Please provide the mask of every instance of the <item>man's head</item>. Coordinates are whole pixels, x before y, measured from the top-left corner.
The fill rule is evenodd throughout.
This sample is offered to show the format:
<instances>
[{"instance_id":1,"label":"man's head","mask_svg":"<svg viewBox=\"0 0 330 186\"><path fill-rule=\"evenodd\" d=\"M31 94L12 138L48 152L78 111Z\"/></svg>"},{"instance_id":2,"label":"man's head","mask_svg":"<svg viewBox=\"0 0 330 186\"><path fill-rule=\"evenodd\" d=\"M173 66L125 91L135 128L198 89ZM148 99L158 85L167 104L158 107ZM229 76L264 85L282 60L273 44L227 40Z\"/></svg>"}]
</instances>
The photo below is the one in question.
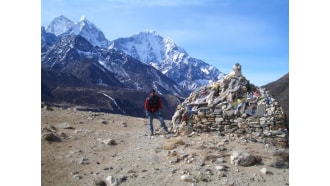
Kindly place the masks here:
<instances>
[{"instance_id":1,"label":"man's head","mask_svg":"<svg viewBox=\"0 0 330 186\"><path fill-rule=\"evenodd\" d=\"M150 92L151 95L155 95L156 93L157 92L153 89L151 89Z\"/></svg>"}]
</instances>

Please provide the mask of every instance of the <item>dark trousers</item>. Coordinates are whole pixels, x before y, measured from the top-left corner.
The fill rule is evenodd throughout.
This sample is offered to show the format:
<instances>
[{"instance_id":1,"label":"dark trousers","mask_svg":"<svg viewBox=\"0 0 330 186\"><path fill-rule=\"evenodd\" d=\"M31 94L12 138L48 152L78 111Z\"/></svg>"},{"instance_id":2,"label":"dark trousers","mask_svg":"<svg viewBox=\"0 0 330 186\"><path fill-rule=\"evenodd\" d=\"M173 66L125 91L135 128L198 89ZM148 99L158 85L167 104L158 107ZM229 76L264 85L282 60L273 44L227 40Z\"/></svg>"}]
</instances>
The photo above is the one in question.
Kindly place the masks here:
<instances>
[{"instance_id":1,"label":"dark trousers","mask_svg":"<svg viewBox=\"0 0 330 186\"><path fill-rule=\"evenodd\" d=\"M168 132L168 129L164 121L164 120L161 115L160 112L153 112L155 113L148 112L149 126L149 128L152 135L154 130L153 127L153 119L156 118L159 120L161 125L166 132Z\"/></svg>"}]
</instances>

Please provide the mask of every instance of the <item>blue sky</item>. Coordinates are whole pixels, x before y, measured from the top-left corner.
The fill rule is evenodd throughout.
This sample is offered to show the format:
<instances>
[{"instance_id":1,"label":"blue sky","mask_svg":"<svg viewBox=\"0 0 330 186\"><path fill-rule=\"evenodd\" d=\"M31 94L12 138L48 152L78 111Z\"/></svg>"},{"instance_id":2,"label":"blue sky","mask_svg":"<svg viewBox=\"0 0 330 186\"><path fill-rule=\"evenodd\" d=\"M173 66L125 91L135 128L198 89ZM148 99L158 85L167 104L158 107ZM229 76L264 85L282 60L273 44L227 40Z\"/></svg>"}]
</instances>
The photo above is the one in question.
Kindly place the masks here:
<instances>
[{"instance_id":1,"label":"blue sky","mask_svg":"<svg viewBox=\"0 0 330 186\"><path fill-rule=\"evenodd\" d=\"M276 80L289 72L289 0L189 0L101 0L41 0L41 26L47 26L56 17L63 15L76 23L83 15L103 32L108 40L112 40L122 37L127 37L148 29L156 31L160 36L172 38L176 44L184 48L192 57L200 59L216 67L224 73L228 73L232 70L232 66L237 62L241 64L243 75L253 83L260 86Z\"/></svg>"}]
</instances>

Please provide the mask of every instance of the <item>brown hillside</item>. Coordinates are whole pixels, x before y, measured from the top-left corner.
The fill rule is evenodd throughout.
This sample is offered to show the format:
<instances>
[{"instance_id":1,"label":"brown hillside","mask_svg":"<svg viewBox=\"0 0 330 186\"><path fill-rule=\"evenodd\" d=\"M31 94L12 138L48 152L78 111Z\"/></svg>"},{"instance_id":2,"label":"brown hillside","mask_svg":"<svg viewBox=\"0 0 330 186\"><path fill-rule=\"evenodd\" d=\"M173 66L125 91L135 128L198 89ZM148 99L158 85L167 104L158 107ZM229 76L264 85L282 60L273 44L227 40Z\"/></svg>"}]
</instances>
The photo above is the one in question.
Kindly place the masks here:
<instances>
[{"instance_id":1,"label":"brown hillside","mask_svg":"<svg viewBox=\"0 0 330 186\"><path fill-rule=\"evenodd\" d=\"M274 97L279 103L282 107L284 112L288 114L286 115L289 115L289 73L287 73L287 74L275 81L270 83L263 86L261 87L268 89Z\"/></svg>"}]
</instances>

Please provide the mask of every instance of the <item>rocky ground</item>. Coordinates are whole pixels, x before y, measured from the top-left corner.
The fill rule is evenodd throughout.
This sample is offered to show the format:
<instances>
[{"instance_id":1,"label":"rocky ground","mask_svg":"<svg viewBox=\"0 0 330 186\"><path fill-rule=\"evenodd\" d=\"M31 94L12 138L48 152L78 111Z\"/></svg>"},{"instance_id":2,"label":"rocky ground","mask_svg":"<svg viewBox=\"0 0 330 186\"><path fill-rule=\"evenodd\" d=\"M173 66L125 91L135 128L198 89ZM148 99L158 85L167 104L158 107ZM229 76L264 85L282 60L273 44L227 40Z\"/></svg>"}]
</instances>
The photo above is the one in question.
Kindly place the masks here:
<instances>
[{"instance_id":1,"label":"rocky ground","mask_svg":"<svg viewBox=\"0 0 330 186\"><path fill-rule=\"evenodd\" d=\"M250 185L289 185L289 166L274 166L280 157L270 147L260 143L254 143L243 140L237 136L217 132L186 135L186 136L177 135L163 136L158 120L154 120L154 126L158 133L153 137L148 136L149 132L146 118L138 118L121 115L80 111L70 108L43 107L41 113L41 186L86 185L146 185L169 186L178 185L182 186L221 185L231 186ZM255 158L254 164L248 166L234 165L231 160L232 153L239 151L250 152ZM170 127L170 120L165 120L166 124Z\"/></svg>"}]
</instances>

